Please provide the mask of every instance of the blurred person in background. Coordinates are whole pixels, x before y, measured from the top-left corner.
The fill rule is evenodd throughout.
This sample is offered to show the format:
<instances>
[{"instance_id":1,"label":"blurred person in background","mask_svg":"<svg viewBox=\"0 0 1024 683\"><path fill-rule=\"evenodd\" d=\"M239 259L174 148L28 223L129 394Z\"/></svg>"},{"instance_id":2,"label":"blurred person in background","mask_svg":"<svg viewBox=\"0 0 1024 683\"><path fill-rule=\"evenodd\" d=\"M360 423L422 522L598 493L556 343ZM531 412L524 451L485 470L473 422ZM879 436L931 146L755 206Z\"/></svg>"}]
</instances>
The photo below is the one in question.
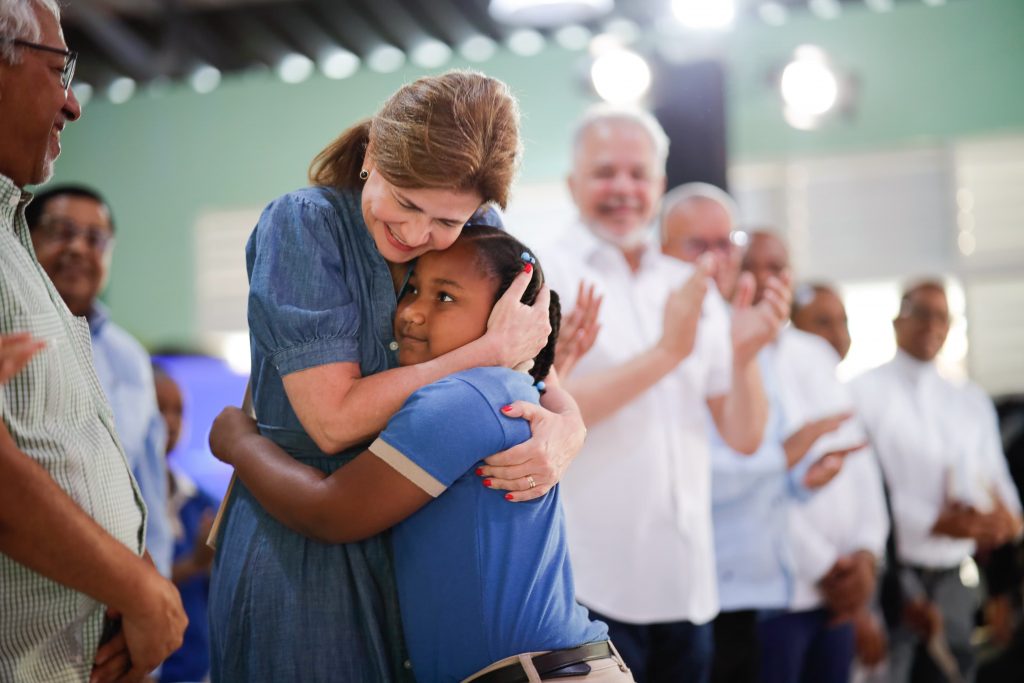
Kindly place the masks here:
<instances>
[{"instance_id":1,"label":"blurred person in background","mask_svg":"<svg viewBox=\"0 0 1024 683\"><path fill-rule=\"evenodd\" d=\"M171 578L179 590L189 622L181 647L165 660L160 670L160 683L183 683L207 680L210 671L208 604L210 577L214 551L206 542L216 513L218 501L201 490L192 479L169 460L167 481L169 501L168 511L174 542L174 551ZM184 404L181 388L173 377L159 365L154 362L153 369L158 408L167 430L166 456L170 456L178 442L182 431Z\"/></svg>"},{"instance_id":2,"label":"blurred person in background","mask_svg":"<svg viewBox=\"0 0 1024 683\"><path fill-rule=\"evenodd\" d=\"M173 540L167 510L167 468L165 458L166 431L157 406L149 354L135 338L111 320L109 311L98 299L108 281L114 246L114 219L108 203L96 190L84 186L66 185L51 188L37 195L25 212L37 258L72 314L85 319L89 326L94 366L101 385L113 410L117 432L147 507L146 548L161 574L170 578Z\"/></svg>"},{"instance_id":3,"label":"blurred person in background","mask_svg":"<svg viewBox=\"0 0 1024 683\"><path fill-rule=\"evenodd\" d=\"M743 250L736 242L740 234L736 232L739 211L734 200L723 190L711 184L694 182L678 186L667 193L661 204L660 228L663 254L693 264L705 253L711 254L715 259L714 280L720 294L728 301L733 298L739 280Z\"/></svg>"},{"instance_id":4,"label":"blurred person in background","mask_svg":"<svg viewBox=\"0 0 1024 683\"><path fill-rule=\"evenodd\" d=\"M830 349L818 339L785 327L757 356L770 406L766 435L758 451L748 458L728 447L717 433L712 433L712 505L718 585L723 610L715 620L714 682L750 681L773 675L768 680L799 680L790 643L799 642L799 632L782 622L768 633L786 635L762 650L761 620L788 608L793 592L795 564L790 543L789 512L795 500L804 499L829 482L842 467L843 458L857 443L827 444L820 438L839 429L848 416L849 404L836 388ZM729 239L734 228L722 196L705 191L696 196L686 186L671 194L663 207L665 250L676 244L684 258L698 259L705 251L715 253L722 267L737 274L725 280L739 283L739 290L754 286L754 302L760 302L771 281L790 281L787 248L773 233L755 232L745 253ZM699 220L695 210L681 210L675 202L702 207L704 216L719 216L717 221Z\"/></svg>"},{"instance_id":5,"label":"blurred person in background","mask_svg":"<svg viewBox=\"0 0 1024 683\"><path fill-rule=\"evenodd\" d=\"M540 252L552 287L572 306L581 281L591 282L603 300L597 319L601 333L565 383L578 402L590 431L581 456L567 473L562 490L578 598L596 617L608 623L610 635L638 681L708 681L713 644L710 621L718 611L710 514L708 446L708 420L714 421L737 449L752 453L761 441L767 408L755 359L758 350L776 332L788 307L787 292L777 284L759 307L748 301L735 309L731 336L729 312L711 281L712 259L693 267L661 254L655 221L664 186L668 138L652 115L638 110L598 106L584 114L574 133L569 187L580 217L576 224ZM618 539L610 552L608 538Z\"/></svg>"},{"instance_id":6,"label":"blurred person in background","mask_svg":"<svg viewBox=\"0 0 1024 683\"><path fill-rule=\"evenodd\" d=\"M940 376L935 360L946 339L951 322L945 289L940 281L925 280L905 289L894 325L898 350L894 359L856 379L852 384L860 411L881 464L890 497L900 592L896 608L897 622L889 632L889 669L892 682L921 681L943 681L954 675L973 681L975 661L971 638L980 597L976 588L963 584L961 569L976 551L995 548L1021 535L1021 504L1009 476L991 400L974 383L956 384Z\"/></svg>"},{"instance_id":7,"label":"blurred person in background","mask_svg":"<svg viewBox=\"0 0 1024 683\"><path fill-rule=\"evenodd\" d=\"M850 677L854 656L868 668L877 665L885 655L884 627L873 609L877 585L878 567L883 558L889 531L889 521L878 463L870 448L848 458L841 472L812 498L790 508L790 528L796 569L794 592L788 612L781 620L796 627L796 637L787 646L792 658L791 669L802 681L847 681ZM849 350L850 340L845 309L836 291L825 285L802 285L794 292L793 325L799 330L822 337L837 352L830 355L832 372ZM845 386L834 383L847 404L853 404ZM827 373L827 365L820 372Z\"/></svg>"},{"instance_id":8,"label":"blurred person in background","mask_svg":"<svg viewBox=\"0 0 1024 683\"><path fill-rule=\"evenodd\" d=\"M33 197L24 188L49 180L59 151L62 129L82 114L70 85L77 55L64 44L58 5L52 0L0 0L0 336L23 332L45 343L45 348L0 388L0 612L0 680L33 683L138 681L180 643L186 621L176 589L143 558L146 509L117 436L111 411L95 376L86 324L72 315L39 264L24 214Z\"/></svg>"}]
</instances>

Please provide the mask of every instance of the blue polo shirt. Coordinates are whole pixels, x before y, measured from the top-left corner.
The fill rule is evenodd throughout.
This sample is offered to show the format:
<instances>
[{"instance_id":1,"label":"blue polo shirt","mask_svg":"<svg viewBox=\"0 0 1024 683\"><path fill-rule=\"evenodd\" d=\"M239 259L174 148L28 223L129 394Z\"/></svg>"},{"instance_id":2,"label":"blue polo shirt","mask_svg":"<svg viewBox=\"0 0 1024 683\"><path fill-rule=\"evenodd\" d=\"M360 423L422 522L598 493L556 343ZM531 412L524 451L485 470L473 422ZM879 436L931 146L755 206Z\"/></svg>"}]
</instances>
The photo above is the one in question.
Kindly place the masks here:
<instances>
[{"instance_id":1,"label":"blue polo shirt","mask_svg":"<svg viewBox=\"0 0 1024 683\"><path fill-rule=\"evenodd\" d=\"M393 529L392 539L403 628L415 676L422 681L459 681L495 661L524 652L570 648L607 638L606 625L590 620L586 609L577 604L567 547L564 517L557 488L537 500L513 504L504 499L505 492L486 488L474 471L484 458L529 439L530 429L526 420L505 418L499 408L519 399L537 403L539 396L528 375L503 368L477 368L448 377L414 392L370 449L436 499Z\"/></svg>"}]
</instances>

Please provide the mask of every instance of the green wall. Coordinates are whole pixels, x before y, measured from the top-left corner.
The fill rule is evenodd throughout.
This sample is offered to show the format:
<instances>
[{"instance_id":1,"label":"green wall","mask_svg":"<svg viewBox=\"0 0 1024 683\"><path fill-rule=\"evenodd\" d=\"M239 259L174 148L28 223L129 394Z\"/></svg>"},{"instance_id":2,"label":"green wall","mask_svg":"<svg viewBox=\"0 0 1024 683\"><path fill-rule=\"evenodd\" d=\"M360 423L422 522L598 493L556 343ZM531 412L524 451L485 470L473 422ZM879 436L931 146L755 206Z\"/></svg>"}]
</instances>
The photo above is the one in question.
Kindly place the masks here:
<instances>
[{"instance_id":1,"label":"green wall","mask_svg":"<svg viewBox=\"0 0 1024 683\"><path fill-rule=\"evenodd\" d=\"M301 85L286 85L268 73L226 78L215 92L200 96L184 86L173 86L156 95L142 92L123 106L97 98L86 106L84 118L65 130L64 153L58 164L57 181L85 181L102 189L109 196L120 226L108 299L116 319L148 345L189 344L195 337L191 228L201 210L260 206L282 193L303 185L309 159L348 124L372 113L391 92L423 71L409 67L386 77L363 70L350 79L335 82L317 75ZM733 159L750 160L898 146L1024 127L1024 0L953 0L934 9L915 2L898 2L895 10L882 16L857 6L831 22L800 14L783 27L748 25L725 37L723 47L729 75L730 142ZM521 101L526 158L520 178L532 182L559 179L566 171L568 130L592 97L585 92L581 55L552 47L528 59L503 51L478 68L509 83ZM813 133L790 130L782 120L777 94L767 75L804 41L824 46L838 65L855 73L861 82L860 105L852 120L836 121Z\"/></svg>"}]
</instances>

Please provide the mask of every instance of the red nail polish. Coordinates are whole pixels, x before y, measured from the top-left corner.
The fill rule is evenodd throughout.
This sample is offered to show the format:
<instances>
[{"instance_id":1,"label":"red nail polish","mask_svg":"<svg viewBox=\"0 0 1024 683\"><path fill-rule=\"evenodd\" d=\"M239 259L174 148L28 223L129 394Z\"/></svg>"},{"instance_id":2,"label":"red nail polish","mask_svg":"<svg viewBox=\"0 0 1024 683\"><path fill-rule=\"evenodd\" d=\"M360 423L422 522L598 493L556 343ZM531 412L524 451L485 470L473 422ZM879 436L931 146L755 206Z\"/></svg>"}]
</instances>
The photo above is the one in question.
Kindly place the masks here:
<instances>
[{"instance_id":1,"label":"red nail polish","mask_svg":"<svg viewBox=\"0 0 1024 683\"><path fill-rule=\"evenodd\" d=\"M475 471L476 475L480 476L481 474L482 476L483 472L482 468L477 468Z\"/></svg>"},{"instance_id":2,"label":"red nail polish","mask_svg":"<svg viewBox=\"0 0 1024 683\"><path fill-rule=\"evenodd\" d=\"M502 412L507 412L511 411L512 407L511 405L505 405L507 406L503 406L501 409Z\"/></svg>"},{"instance_id":3,"label":"red nail polish","mask_svg":"<svg viewBox=\"0 0 1024 683\"><path fill-rule=\"evenodd\" d=\"M524 267L524 272L529 273L527 274L532 273L533 267L533 265L529 263L526 263Z\"/></svg>"},{"instance_id":4,"label":"red nail polish","mask_svg":"<svg viewBox=\"0 0 1024 683\"><path fill-rule=\"evenodd\" d=\"M491 487L492 485L492 483L490 479L484 479L483 481L483 485L487 487Z\"/></svg>"},{"instance_id":5,"label":"red nail polish","mask_svg":"<svg viewBox=\"0 0 1024 683\"><path fill-rule=\"evenodd\" d=\"M505 499L510 501L513 500L513 495L510 493L509 493L505 495Z\"/></svg>"}]
</instances>

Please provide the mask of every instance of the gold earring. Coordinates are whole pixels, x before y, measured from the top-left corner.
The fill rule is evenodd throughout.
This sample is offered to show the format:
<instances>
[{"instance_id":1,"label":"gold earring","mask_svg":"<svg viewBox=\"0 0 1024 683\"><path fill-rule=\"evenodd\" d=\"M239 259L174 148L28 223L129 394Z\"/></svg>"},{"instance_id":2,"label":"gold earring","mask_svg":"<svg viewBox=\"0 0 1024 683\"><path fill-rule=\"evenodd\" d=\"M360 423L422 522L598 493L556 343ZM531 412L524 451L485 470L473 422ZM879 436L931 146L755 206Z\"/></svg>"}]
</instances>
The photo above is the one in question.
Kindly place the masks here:
<instances>
[{"instance_id":1,"label":"gold earring","mask_svg":"<svg viewBox=\"0 0 1024 683\"><path fill-rule=\"evenodd\" d=\"M369 175L368 171L366 169L362 169L359 174L359 178L364 181L368 179L368 175Z\"/></svg>"}]
</instances>

